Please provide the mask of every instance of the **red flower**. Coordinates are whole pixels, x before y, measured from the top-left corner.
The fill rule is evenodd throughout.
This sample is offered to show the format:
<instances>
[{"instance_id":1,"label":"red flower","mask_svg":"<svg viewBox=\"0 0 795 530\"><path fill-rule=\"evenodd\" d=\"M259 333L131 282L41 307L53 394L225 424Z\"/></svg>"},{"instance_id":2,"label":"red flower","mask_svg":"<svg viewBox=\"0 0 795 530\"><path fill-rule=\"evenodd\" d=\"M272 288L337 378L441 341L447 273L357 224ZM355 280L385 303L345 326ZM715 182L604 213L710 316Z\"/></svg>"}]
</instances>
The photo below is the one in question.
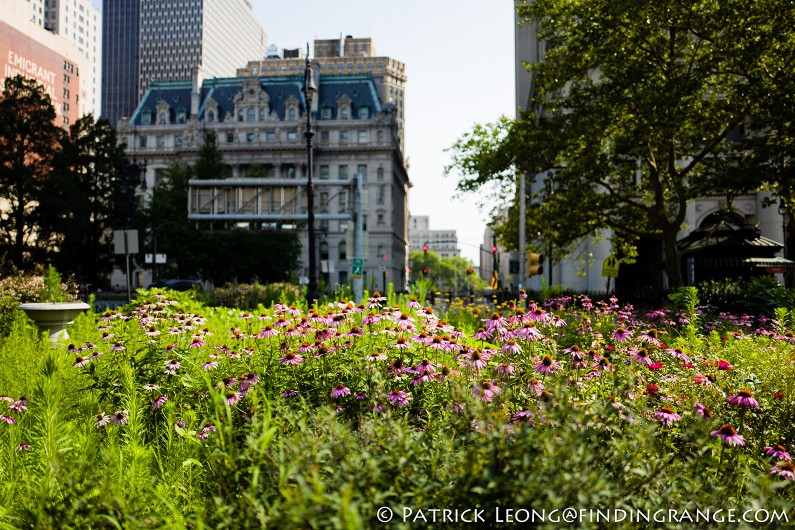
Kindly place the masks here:
<instances>
[{"instance_id":1,"label":"red flower","mask_svg":"<svg viewBox=\"0 0 795 530\"><path fill-rule=\"evenodd\" d=\"M652 383L647 385L644 395L650 396L652 397L656 396L657 392L659 391L659 387Z\"/></svg>"},{"instance_id":2,"label":"red flower","mask_svg":"<svg viewBox=\"0 0 795 530\"><path fill-rule=\"evenodd\" d=\"M648 366L650 370L659 370L663 368L663 363L661 362L655 362L657 363L653 363Z\"/></svg>"},{"instance_id":3,"label":"red flower","mask_svg":"<svg viewBox=\"0 0 795 530\"><path fill-rule=\"evenodd\" d=\"M725 370L729 371L734 370L730 363L724 360L719 360L717 364L718 368L718 370Z\"/></svg>"},{"instance_id":4,"label":"red flower","mask_svg":"<svg viewBox=\"0 0 795 530\"><path fill-rule=\"evenodd\" d=\"M781 391L776 391L774 394L774 399L779 400L783 399L784 397L783 393L779 392Z\"/></svg>"}]
</instances>

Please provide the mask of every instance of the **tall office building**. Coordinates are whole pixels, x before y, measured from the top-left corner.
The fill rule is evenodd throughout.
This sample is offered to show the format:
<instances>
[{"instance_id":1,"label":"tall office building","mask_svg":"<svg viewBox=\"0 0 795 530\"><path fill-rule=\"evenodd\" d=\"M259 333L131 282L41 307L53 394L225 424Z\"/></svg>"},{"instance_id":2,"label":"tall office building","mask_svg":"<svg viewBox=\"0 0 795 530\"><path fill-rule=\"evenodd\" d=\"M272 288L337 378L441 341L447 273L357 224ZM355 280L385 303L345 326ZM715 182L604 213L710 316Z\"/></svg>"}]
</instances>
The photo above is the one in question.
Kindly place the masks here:
<instances>
[{"instance_id":1,"label":"tall office building","mask_svg":"<svg viewBox=\"0 0 795 530\"><path fill-rule=\"evenodd\" d=\"M29 13L28 18L30 22L55 34L74 44L78 50L87 60L87 67L80 72L85 94L78 99L78 115L84 115L90 113L99 117L100 105L100 83L101 23L100 12L92 6L91 0L26 0L19 5Z\"/></svg>"},{"instance_id":2,"label":"tall office building","mask_svg":"<svg viewBox=\"0 0 795 530\"><path fill-rule=\"evenodd\" d=\"M56 112L55 124L66 127L73 123L86 112L81 104L88 99L89 87L82 73L91 70L85 54L63 36L44 29L40 20L44 20L44 9L40 2L36 4L35 12L28 2L16 0L0 0L0 92L6 78L21 75L33 79L43 86L50 98Z\"/></svg>"},{"instance_id":3,"label":"tall office building","mask_svg":"<svg viewBox=\"0 0 795 530\"><path fill-rule=\"evenodd\" d=\"M120 118L130 116L152 82L190 80L193 67L200 66L206 78L231 76L235 74L235 66L256 58L264 58L266 49L266 33L254 16L249 0L103 0L102 115L116 125Z\"/></svg>"}]
</instances>

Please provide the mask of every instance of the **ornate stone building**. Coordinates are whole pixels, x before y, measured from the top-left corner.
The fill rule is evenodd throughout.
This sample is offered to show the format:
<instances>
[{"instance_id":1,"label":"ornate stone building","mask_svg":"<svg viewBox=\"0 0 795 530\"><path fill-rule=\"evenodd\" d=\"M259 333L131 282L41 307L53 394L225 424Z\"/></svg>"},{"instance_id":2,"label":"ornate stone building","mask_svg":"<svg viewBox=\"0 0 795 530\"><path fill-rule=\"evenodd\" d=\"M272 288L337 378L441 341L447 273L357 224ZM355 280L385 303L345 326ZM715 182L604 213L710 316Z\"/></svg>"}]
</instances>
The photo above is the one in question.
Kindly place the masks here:
<instances>
[{"instance_id":1,"label":"ornate stone building","mask_svg":"<svg viewBox=\"0 0 795 530\"><path fill-rule=\"evenodd\" d=\"M224 179L192 181L186 215L197 222L213 224L214 229L277 229L298 231L303 249L302 270L296 271L299 277L307 277L307 148L305 136L307 112L311 112L314 145L313 170L316 239L319 274L329 288L349 282L354 254L354 232L357 204L361 203L364 246L364 288L382 288L383 272L399 291L406 285L408 260L408 191L410 184L400 145L400 127L395 105L382 100L372 74L338 75L319 73L318 91L309 110L303 92L303 66L294 75L274 76L242 75L232 78L203 80L197 69L191 81L152 84L129 120L121 120L118 130L131 160L146 161L146 189L151 190L164 170L176 162L193 164L208 132L213 131L231 175ZM356 192L359 179L363 193Z\"/></svg>"}]
</instances>

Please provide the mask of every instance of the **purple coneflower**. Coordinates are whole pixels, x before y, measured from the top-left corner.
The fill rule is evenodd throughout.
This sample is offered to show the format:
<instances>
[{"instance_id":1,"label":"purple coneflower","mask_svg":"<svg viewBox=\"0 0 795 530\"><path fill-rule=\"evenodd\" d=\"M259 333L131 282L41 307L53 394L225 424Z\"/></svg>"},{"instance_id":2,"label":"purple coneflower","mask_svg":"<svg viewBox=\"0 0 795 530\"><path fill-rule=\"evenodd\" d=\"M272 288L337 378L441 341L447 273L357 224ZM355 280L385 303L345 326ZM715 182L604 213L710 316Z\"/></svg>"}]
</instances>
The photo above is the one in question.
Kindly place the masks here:
<instances>
[{"instance_id":1,"label":"purple coneflower","mask_svg":"<svg viewBox=\"0 0 795 530\"><path fill-rule=\"evenodd\" d=\"M714 416L710 408L706 407L700 403L696 402L693 407L703 419L710 419Z\"/></svg>"},{"instance_id":2,"label":"purple coneflower","mask_svg":"<svg viewBox=\"0 0 795 530\"><path fill-rule=\"evenodd\" d=\"M560 364L549 356L545 355L542 359L537 362L534 367L535 371L543 375L553 374L561 370L562 368Z\"/></svg>"},{"instance_id":3,"label":"purple coneflower","mask_svg":"<svg viewBox=\"0 0 795 530\"><path fill-rule=\"evenodd\" d=\"M350 394L351 392L349 388L340 383L333 388L331 392L331 397L336 399Z\"/></svg>"},{"instance_id":4,"label":"purple coneflower","mask_svg":"<svg viewBox=\"0 0 795 530\"><path fill-rule=\"evenodd\" d=\"M194 337L191 344L187 347L190 348L198 348L204 346L204 342L201 338L197 337Z\"/></svg>"},{"instance_id":5,"label":"purple coneflower","mask_svg":"<svg viewBox=\"0 0 795 530\"><path fill-rule=\"evenodd\" d=\"M367 396L366 392L360 391L359 391L354 394L354 398L358 400L366 399L368 397Z\"/></svg>"},{"instance_id":6,"label":"purple coneflower","mask_svg":"<svg viewBox=\"0 0 795 530\"><path fill-rule=\"evenodd\" d=\"M670 407L664 406L655 412L654 416L665 425L669 427L674 423L680 421L681 419L680 415L676 414Z\"/></svg>"},{"instance_id":7,"label":"purple coneflower","mask_svg":"<svg viewBox=\"0 0 795 530\"><path fill-rule=\"evenodd\" d=\"M124 346L122 341L116 341L111 347L110 345L110 350L119 351L127 350L125 346Z\"/></svg>"},{"instance_id":8,"label":"purple coneflower","mask_svg":"<svg viewBox=\"0 0 795 530\"><path fill-rule=\"evenodd\" d=\"M30 446L27 444L20 444L15 447L15 451L28 451L30 450Z\"/></svg>"},{"instance_id":9,"label":"purple coneflower","mask_svg":"<svg viewBox=\"0 0 795 530\"><path fill-rule=\"evenodd\" d=\"M690 362L690 358L686 355L682 349L677 347L678 348L670 348L665 350L665 352L671 355L675 358L687 363Z\"/></svg>"},{"instance_id":10,"label":"purple coneflower","mask_svg":"<svg viewBox=\"0 0 795 530\"><path fill-rule=\"evenodd\" d=\"M473 349L470 353L469 357L465 359L464 364L475 371L479 371L486 367L487 365L482 355L481 351L477 349Z\"/></svg>"},{"instance_id":11,"label":"purple coneflower","mask_svg":"<svg viewBox=\"0 0 795 530\"><path fill-rule=\"evenodd\" d=\"M612 333L612 338L617 342L622 342L627 340L632 337L632 332L624 327L617 327Z\"/></svg>"},{"instance_id":12,"label":"purple coneflower","mask_svg":"<svg viewBox=\"0 0 795 530\"><path fill-rule=\"evenodd\" d=\"M767 454L775 457L780 460L791 461L791 456L782 445L776 444L771 446L765 447L764 450Z\"/></svg>"},{"instance_id":13,"label":"purple coneflower","mask_svg":"<svg viewBox=\"0 0 795 530\"><path fill-rule=\"evenodd\" d=\"M387 397L390 402L393 406L402 407L406 406L412 398L412 396L404 391L395 389L390 392Z\"/></svg>"},{"instance_id":14,"label":"purple coneflower","mask_svg":"<svg viewBox=\"0 0 795 530\"><path fill-rule=\"evenodd\" d=\"M512 339L508 339L502 346L500 349L503 352L507 354L516 354L521 353L522 349L518 343Z\"/></svg>"},{"instance_id":15,"label":"purple coneflower","mask_svg":"<svg viewBox=\"0 0 795 530\"><path fill-rule=\"evenodd\" d=\"M104 412L98 413L95 417L96 422L95 423L98 428L106 425L110 423L112 417L108 415Z\"/></svg>"},{"instance_id":16,"label":"purple coneflower","mask_svg":"<svg viewBox=\"0 0 795 530\"><path fill-rule=\"evenodd\" d=\"M739 406L747 408L760 408L758 401L754 399L752 394L749 390L741 389L737 394L728 398L728 403L733 406Z\"/></svg>"},{"instance_id":17,"label":"purple coneflower","mask_svg":"<svg viewBox=\"0 0 795 530\"><path fill-rule=\"evenodd\" d=\"M432 362L427 359L424 359L416 365L413 370L414 374L422 375L429 374L433 372L434 366Z\"/></svg>"},{"instance_id":18,"label":"purple coneflower","mask_svg":"<svg viewBox=\"0 0 795 530\"><path fill-rule=\"evenodd\" d=\"M286 364L293 365L297 365L303 362L304 358L291 352L288 352L279 359L281 363Z\"/></svg>"},{"instance_id":19,"label":"purple coneflower","mask_svg":"<svg viewBox=\"0 0 795 530\"><path fill-rule=\"evenodd\" d=\"M165 396L160 396L153 402L152 406L152 410L155 410L161 406L167 401L167 397Z\"/></svg>"},{"instance_id":20,"label":"purple coneflower","mask_svg":"<svg viewBox=\"0 0 795 530\"><path fill-rule=\"evenodd\" d=\"M411 346L404 337L399 337L396 341L392 346L393 348L398 349L403 349L410 348Z\"/></svg>"},{"instance_id":21,"label":"purple coneflower","mask_svg":"<svg viewBox=\"0 0 795 530\"><path fill-rule=\"evenodd\" d=\"M203 363L201 367L202 370L207 371L218 368L218 362L214 360L210 359Z\"/></svg>"},{"instance_id":22,"label":"purple coneflower","mask_svg":"<svg viewBox=\"0 0 795 530\"><path fill-rule=\"evenodd\" d=\"M515 372L515 367L509 363L502 363L496 367L497 373L502 376L509 376Z\"/></svg>"},{"instance_id":23,"label":"purple coneflower","mask_svg":"<svg viewBox=\"0 0 795 530\"><path fill-rule=\"evenodd\" d=\"M472 335L472 338L480 340L489 340L491 337L491 333L484 328L480 327L477 332Z\"/></svg>"},{"instance_id":24,"label":"purple coneflower","mask_svg":"<svg viewBox=\"0 0 795 530\"><path fill-rule=\"evenodd\" d=\"M386 355L382 353L377 351L373 351L371 354L366 357L366 359L371 361L380 360L386 360L387 356Z\"/></svg>"},{"instance_id":25,"label":"purple coneflower","mask_svg":"<svg viewBox=\"0 0 795 530\"><path fill-rule=\"evenodd\" d=\"M158 336L162 333L153 325L151 325L147 330L145 333L146 336L153 337Z\"/></svg>"},{"instance_id":26,"label":"purple coneflower","mask_svg":"<svg viewBox=\"0 0 795 530\"><path fill-rule=\"evenodd\" d=\"M793 463L785 461L779 461L774 467L770 469L770 473L786 480L791 481L795 480L795 466Z\"/></svg>"},{"instance_id":27,"label":"purple coneflower","mask_svg":"<svg viewBox=\"0 0 795 530\"><path fill-rule=\"evenodd\" d=\"M126 411L116 411L111 417L111 419L114 425L125 424L127 423Z\"/></svg>"},{"instance_id":28,"label":"purple coneflower","mask_svg":"<svg viewBox=\"0 0 795 530\"><path fill-rule=\"evenodd\" d=\"M282 393L282 397L286 398L290 398L294 397L298 395L298 391L296 390L287 390Z\"/></svg>"},{"instance_id":29,"label":"purple coneflower","mask_svg":"<svg viewBox=\"0 0 795 530\"><path fill-rule=\"evenodd\" d=\"M482 381L474 387L473 394L479 397L484 401L491 402L495 396L501 394L501 388L494 384L490 381Z\"/></svg>"},{"instance_id":30,"label":"purple coneflower","mask_svg":"<svg viewBox=\"0 0 795 530\"><path fill-rule=\"evenodd\" d=\"M718 437L725 443L732 446L742 446L746 443L744 437L738 434L732 425L728 424L723 424L719 429L711 432L711 435Z\"/></svg>"},{"instance_id":31,"label":"purple coneflower","mask_svg":"<svg viewBox=\"0 0 795 530\"><path fill-rule=\"evenodd\" d=\"M20 398L20 399L13 402L9 407L10 410L14 410L18 412L22 412L26 410L27 410L26 404L27 402L28 401L24 398Z\"/></svg>"},{"instance_id":32,"label":"purple coneflower","mask_svg":"<svg viewBox=\"0 0 795 530\"><path fill-rule=\"evenodd\" d=\"M181 366L181 363L175 359L171 359L164 362L165 366L165 370L164 373L172 375L176 373Z\"/></svg>"},{"instance_id":33,"label":"purple coneflower","mask_svg":"<svg viewBox=\"0 0 795 530\"><path fill-rule=\"evenodd\" d=\"M159 386L155 384L147 384L143 385L143 387L144 390L151 391L159 389Z\"/></svg>"},{"instance_id":34,"label":"purple coneflower","mask_svg":"<svg viewBox=\"0 0 795 530\"><path fill-rule=\"evenodd\" d=\"M646 349L645 348L637 349L631 348L629 352L630 357L636 362L644 366L650 366L653 362Z\"/></svg>"},{"instance_id":35,"label":"purple coneflower","mask_svg":"<svg viewBox=\"0 0 795 530\"><path fill-rule=\"evenodd\" d=\"M88 357L76 356L75 361L72 366L76 368L81 367L86 365L90 362L90 358Z\"/></svg>"}]
</instances>

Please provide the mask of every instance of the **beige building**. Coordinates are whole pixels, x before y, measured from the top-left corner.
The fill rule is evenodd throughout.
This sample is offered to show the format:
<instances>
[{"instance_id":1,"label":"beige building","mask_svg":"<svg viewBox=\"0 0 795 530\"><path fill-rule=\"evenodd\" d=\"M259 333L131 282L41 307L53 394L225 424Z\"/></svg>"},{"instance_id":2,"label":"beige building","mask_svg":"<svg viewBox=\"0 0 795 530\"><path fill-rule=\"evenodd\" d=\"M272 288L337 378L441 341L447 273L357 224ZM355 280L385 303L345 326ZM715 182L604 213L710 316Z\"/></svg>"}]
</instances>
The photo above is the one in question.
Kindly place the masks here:
<instances>
[{"instance_id":1,"label":"beige building","mask_svg":"<svg viewBox=\"0 0 795 530\"><path fill-rule=\"evenodd\" d=\"M321 76L371 76L380 101L395 106L395 116L398 125L401 150L405 145L405 131L404 126L405 104L406 68L402 62L375 53L371 38L355 38L346 35L346 38L314 40L314 60ZM241 77L253 76L262 77L293 76L303 72L305 61L303 50L283 50L281 55L271 52L264 60L248 62L246 67L238 70L236 76Z\"/></svg>"},{"instance_id":2,"label":"beige building","mask_svg":"<svg viewBox=\"0 0 795 530\"><path fill-rule=\"evenodd\" d=\"M457 232L451 229L435 230L430 229L430 216L411 216L409 220L409 229L410 251L420 251L426 248L439 254L441 258L459 257L461 252L458 246Z\"/></svg>"},{"instance_id":3,"label":"beige building","mask_svg":"<svg viewBox=\"0 0 795 530\"><path fill-rule=\"evenodd\" d=\"M384 276L400 291L406 286L408 261L408 192L410 184L399 141L399 128L395 105L382 100L372 76L335 76L321 70L312 108L308 110L302 89L304 60L290 76L252 75L251 67L240 77L202 80L197 71L192 81L153 84L129 120L120 120L119 140L127 143L130 160L146 161L146 190L151 190L164 170L174 163L193 163L208 132L213 132L231 174L227 179L191 181L187 217L197 222L212 224L213 229L260 230L265 238L270 230L296 230L301 242L303 267L295 273L300 277L308 277L307 210L307 151L305 135L307 111L312 113L314 154L312 168L318 273L328 288L349 284L355 252L355 228L358 206L361 202L363 233L363 272L365 289L381 289ZM158 248L157 253L168 253L168 249ZM360 182L363 194L356 193Z\"/></svg>"}]
</instances>

